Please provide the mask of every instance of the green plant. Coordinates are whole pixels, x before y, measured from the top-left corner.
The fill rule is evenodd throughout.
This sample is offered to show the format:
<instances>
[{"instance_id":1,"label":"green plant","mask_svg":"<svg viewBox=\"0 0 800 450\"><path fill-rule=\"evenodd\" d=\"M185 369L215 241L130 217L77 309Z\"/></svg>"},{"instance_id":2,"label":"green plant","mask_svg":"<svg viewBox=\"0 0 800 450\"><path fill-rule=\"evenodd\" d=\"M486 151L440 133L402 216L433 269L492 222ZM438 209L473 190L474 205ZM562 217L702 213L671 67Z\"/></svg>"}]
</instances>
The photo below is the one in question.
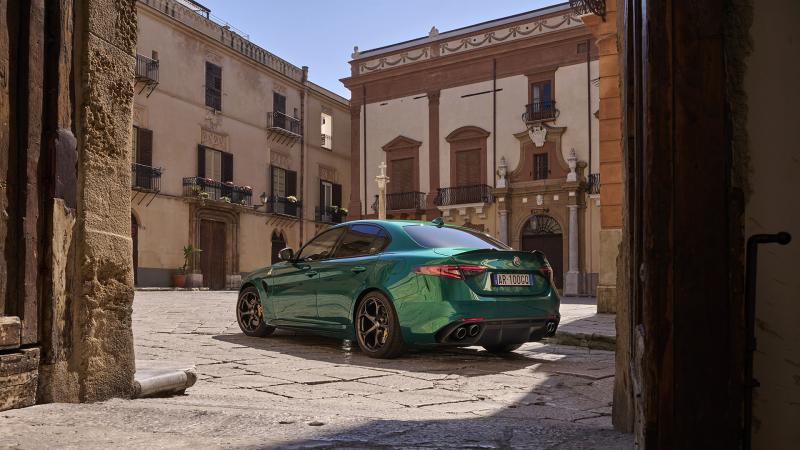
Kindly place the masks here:
<instances>
[{"instance_id":1,"label":"green plant","mask_svg":"<svg viewBox=\"0 0 800 450\"><path fill-rule=\"evenodd\" d=\"M178 268L178 273L186 273L187 269L193 264L193 259L195 254L202 252L202 249L196 248L191 245L188 245L183 247L184 262L183 266Z\"/></svg>"},{"instance_id":2,"label":"green plant","mask_svg":"<svg viewBox=\"0 0 800 450\"><path fill-rule=\"evenodd\" d=\"M227 196L223 196L219 198L221 199L220 200L227 203L231 203L231 198Z\"/></svg>"}]
</instances>

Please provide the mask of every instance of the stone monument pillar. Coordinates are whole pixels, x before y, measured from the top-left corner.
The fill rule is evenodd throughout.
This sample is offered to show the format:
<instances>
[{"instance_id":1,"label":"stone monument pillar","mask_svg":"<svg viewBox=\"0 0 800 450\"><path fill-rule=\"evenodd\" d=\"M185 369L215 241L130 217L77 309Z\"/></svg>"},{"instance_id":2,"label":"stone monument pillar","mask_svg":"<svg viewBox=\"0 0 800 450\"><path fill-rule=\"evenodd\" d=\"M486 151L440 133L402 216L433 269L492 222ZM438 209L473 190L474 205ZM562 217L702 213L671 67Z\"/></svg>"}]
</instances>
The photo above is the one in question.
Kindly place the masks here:
<instances>
[{"instance_id":1,"label":"stone monument pillar","mask_svg":"<svg viewBox=\"0 0 800 450\"><path fill-rule=\"evenodd\" d=\"M568 271L565 277L564 294L568 296L579 295L579 281L580 277L579 266L579 231L578 210L579 206L577 205L568 205L569 211L569 259Z\"/></svg>"},{"instance_id":2,"label":"stone monument pillar","mask_svg":"<svg viewBox=\"0 0 800 450\"><path fill-rule=\"evenodd\" d=\"M375 177L378 187L379 194L378 197L378 220L386 220L386 185L389 181L389 177L385 173L386 166L385 162L381 162L379 166L379 175Z\"/></svg>"}]
</instances>

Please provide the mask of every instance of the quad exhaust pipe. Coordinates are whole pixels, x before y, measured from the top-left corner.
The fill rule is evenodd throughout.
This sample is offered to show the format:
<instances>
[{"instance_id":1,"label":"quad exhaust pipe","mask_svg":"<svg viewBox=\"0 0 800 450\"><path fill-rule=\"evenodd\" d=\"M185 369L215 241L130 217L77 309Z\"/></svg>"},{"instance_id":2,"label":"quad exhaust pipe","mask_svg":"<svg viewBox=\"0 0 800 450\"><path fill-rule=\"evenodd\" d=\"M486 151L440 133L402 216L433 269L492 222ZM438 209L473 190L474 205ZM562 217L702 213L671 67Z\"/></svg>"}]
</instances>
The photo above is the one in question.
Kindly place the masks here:
<instances>
[{"instance_id":1,"label":"quad exhaust pipe","mask_svg":"<svg viewBox=\"0 0 800 450\"><path fill-rule=\"evenodd\" d=\"M481 330L481 326L477 324L473 324L471 325L464 325L457 328L453 331L451 335L454 340L460 341L468 337L472 338L478 336Z\"/></svg>"}]
</instances>

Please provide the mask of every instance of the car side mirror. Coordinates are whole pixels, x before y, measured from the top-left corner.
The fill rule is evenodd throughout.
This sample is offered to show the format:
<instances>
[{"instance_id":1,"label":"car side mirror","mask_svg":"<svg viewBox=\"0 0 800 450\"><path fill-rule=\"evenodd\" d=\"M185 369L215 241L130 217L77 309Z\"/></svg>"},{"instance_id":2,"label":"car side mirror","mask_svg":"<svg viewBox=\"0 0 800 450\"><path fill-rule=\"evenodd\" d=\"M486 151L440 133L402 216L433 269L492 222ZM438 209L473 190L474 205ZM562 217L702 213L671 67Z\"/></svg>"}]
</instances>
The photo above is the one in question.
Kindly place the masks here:
<instances>
[{"instance_id":1,"label":"car side mirror","mask_svg":"<svg viewBox=\"0 0 800 450\"><path fill-rule=\"evenodd\" d=\"M292 261L294 258L294 252L292 248L288 247L279 251L278 256L278 258L282 261Z\"/></svg>"}]
</instances>

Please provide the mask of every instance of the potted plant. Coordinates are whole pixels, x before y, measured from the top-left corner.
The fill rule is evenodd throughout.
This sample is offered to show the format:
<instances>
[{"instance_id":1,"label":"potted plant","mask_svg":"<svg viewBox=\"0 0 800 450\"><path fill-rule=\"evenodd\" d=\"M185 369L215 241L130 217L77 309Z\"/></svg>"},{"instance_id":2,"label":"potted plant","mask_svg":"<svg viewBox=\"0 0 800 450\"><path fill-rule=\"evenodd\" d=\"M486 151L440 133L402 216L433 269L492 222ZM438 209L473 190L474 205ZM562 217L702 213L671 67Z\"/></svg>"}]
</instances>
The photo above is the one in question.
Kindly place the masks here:
<instances>
[{"instance_id":1,"label":"potted plant","mask_svg":"<svg viewBox=\"0 0 800 450\"><path fill-rule=\"evenodd\" d=\"M195 248L191 244L183 247L184 262L183 266L179 267L173 275L173 285L176 287L187 287L187 271L191 265L193 266L194 255L202 251L203 250Z\"/></svg>"},{"instance_id":2,"label":"potted plant","mask_svg":"<svg viewBox=\"0 0 800 450\"><path fill-rule=\"evenodd\" d=\"M286 196L286 201L288 201L290 203L297 203L298 201L297 197L293 196L288 196L287 198Z\"/></svg>"}]
</instances>

